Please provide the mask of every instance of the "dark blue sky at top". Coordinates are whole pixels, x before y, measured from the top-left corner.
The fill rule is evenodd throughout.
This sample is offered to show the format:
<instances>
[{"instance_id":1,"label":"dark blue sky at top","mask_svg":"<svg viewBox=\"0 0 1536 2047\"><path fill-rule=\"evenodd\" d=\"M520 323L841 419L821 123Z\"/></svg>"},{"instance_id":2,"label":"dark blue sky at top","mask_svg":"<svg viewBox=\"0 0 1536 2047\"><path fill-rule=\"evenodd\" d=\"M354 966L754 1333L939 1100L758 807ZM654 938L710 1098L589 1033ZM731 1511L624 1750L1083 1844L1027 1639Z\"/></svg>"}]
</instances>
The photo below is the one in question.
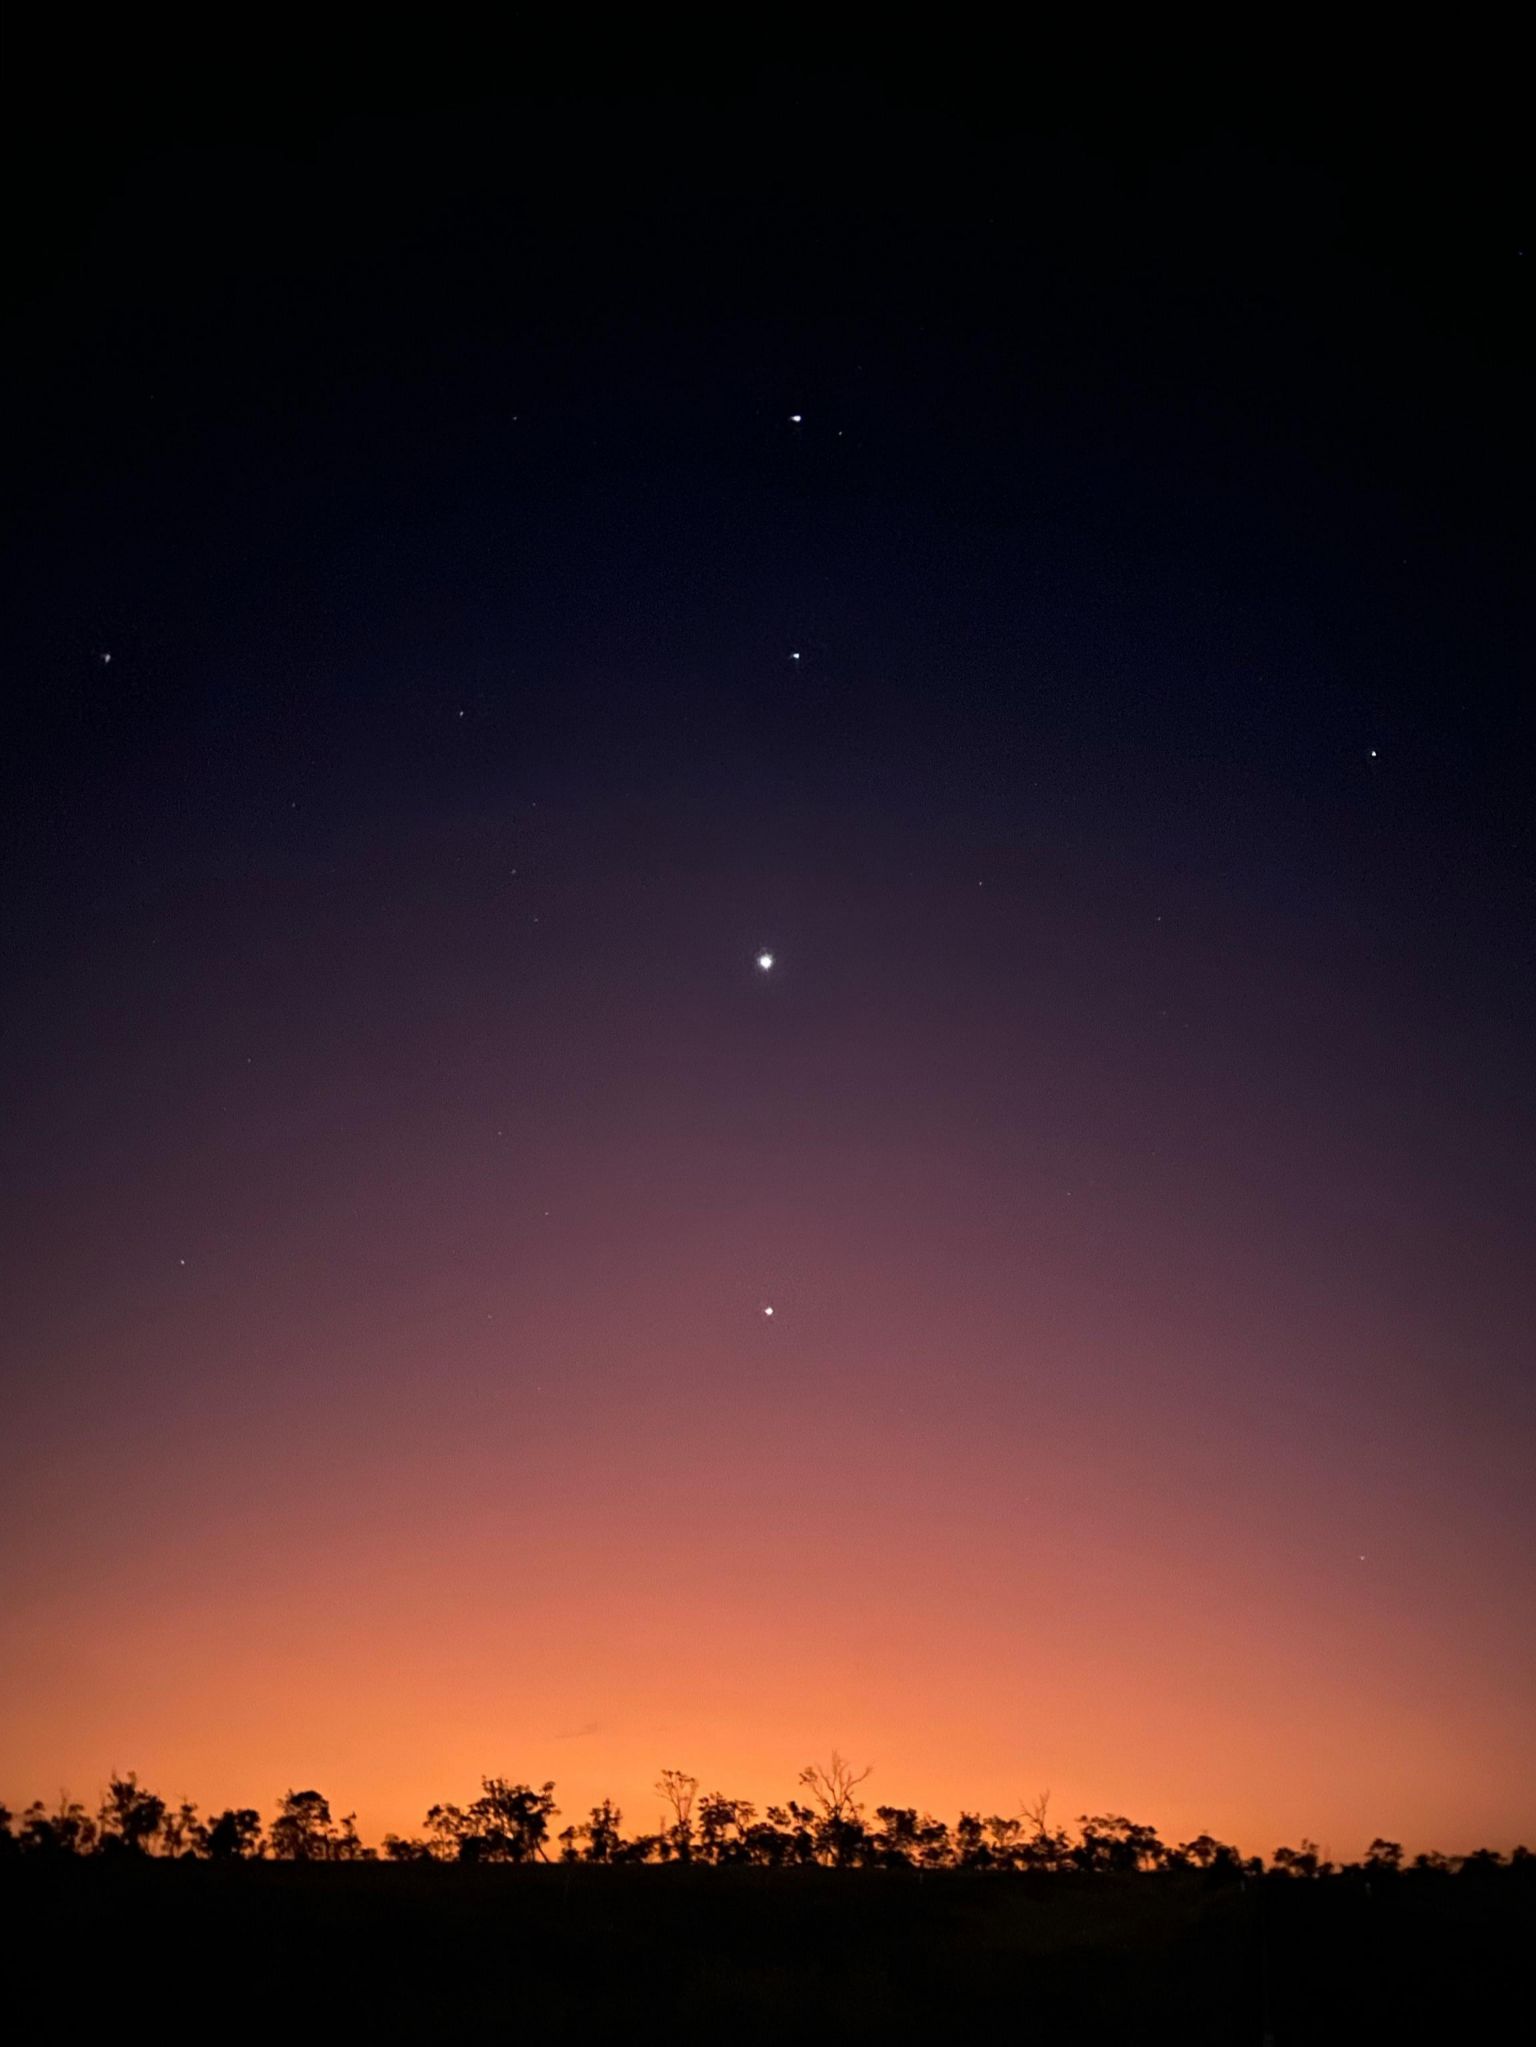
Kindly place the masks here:
<instances>
[{"instance_id":1,"label":"dark blue sky at top","mask_svg":"<svg viewBox=\"0 0 1536 2047\"><path fill-rule=\"evenodd\" d=\"M1339 972L1404 1034L1381 1047L1383 1128L1434 1127L1469 1196L1513 1218L1528 1187L1532 876L1528 774L1528 276L1509 138L1464 97L1427 120L1398 107L1010 98L945 74L579 79L507 89L324 71L304 85L120 93L105 73L36 111L16 290L7 789L13 1165L23 1177L57 1147L62 1047L91 1041L91 1102L112 1098L102 1019L124 1017L124 1062L258 930L301 1009L334 930L396 895L532 946L537 891L597 929L723 954L811 930L828 875L865 882L912 977L1027 1000L1039 962L991 955L942 891L1025 889L1081 919L1083 1014L1122 930L1176 917L1184 936L1141 987L1148 1011L1180 1013L1219 1069L1229 981ZM719 875L717 927L680 931L649 876ZM1370 1054L1309 1074L1288 1077L1353 1109Z\"/></svg>"}]
</instances>

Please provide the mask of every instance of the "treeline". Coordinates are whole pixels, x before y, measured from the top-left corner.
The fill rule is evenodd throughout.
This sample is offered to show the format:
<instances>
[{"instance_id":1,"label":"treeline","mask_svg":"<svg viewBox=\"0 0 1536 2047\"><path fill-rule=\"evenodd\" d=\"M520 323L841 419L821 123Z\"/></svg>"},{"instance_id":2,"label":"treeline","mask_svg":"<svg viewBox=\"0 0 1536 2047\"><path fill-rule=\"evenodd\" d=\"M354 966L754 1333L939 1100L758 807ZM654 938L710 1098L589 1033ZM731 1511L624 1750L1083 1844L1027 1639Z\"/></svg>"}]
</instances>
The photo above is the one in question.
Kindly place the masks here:
<instances>
[{"instance_id":1,"label":"treeline","mask_svg":"<svg viewBox=\"0 0 1536 2047\"><path fill-rule=\"evenodd\" d=\"M487 1776L473 1802L431 1806L416 1837L388 1834L379 1849L363 1844L351 1813L336 1820L326 1797L314 1789L285 1792L269 1825L254 1808L228 1808L205 1819L188 1800L172 1804L139 1784L135 1773L112 1777L95 1815L64 1794L52 1809L36 1801L17 1818L0 1805L0 1857L128 1857L219 1862L532 1864L554 1861L603 1865L670 1863L783 1869L799 1867L1114 1874L1195 1871L1213 1880L1276 1876L1299 1879L1514 1875L1536 1881L1536 1854L1521 1846L1508 1857L1486 1848L1458 1857L1428 1851L1406 1861L1400 1844L1377 1838L1359 1862L1334 1864L1310 1841L1276 1848L1268 1863L1206 1834L1172 1846L1152 1828L1117 1815L1080 1816L1070 1828L1051 1824L1048 1793L1007 1816L962 1812L953 1826L911 1807L867 1804L856 1794L870 1771L855 1772L835 1751L829 1764L800 1771L797 1797L764 1807L716 1792L700 1794L698 1779L681 1770L665 1769L654 1787L665 1811L655 1831L625 1836L622 1813L606 1798L582 1821L551 1832L559 1813L552 1780L538 1787Z\"/></svg>"}]
</instances>

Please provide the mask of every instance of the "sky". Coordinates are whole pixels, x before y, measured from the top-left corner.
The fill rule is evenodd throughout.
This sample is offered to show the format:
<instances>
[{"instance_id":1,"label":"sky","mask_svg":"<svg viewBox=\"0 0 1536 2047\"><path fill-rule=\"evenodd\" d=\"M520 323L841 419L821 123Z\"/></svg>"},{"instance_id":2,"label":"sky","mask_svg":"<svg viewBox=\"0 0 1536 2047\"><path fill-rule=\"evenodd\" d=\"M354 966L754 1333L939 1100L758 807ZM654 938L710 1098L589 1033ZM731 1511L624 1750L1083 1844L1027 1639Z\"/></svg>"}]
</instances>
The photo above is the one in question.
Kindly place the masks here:
<instances>
[{"instance_id":1,"label":"sky","mask_svg":"<svg viewBox=\"0 0 1536 2047\"><path fill-rule=\"evenodd\" d=\"M5 801L0 1800L95 1794L113 1769L216 1808L315 1784L373 1840L494 1774L556 1784L567 1820L608 1793L644 1829L662 1766L767 1803L834 1747L871 1770L870 1803L1129 1814L1175 1839L1504 1848L1536 1831L1536 1448L1527 261L1513 143L1487 81L1441 80L1436 101L1179 102L987 83L982 68L536 71L355 61L325 50L179 86L38 46L19 141L27 200L10 281Z\"/></svg>"}]
</instances>

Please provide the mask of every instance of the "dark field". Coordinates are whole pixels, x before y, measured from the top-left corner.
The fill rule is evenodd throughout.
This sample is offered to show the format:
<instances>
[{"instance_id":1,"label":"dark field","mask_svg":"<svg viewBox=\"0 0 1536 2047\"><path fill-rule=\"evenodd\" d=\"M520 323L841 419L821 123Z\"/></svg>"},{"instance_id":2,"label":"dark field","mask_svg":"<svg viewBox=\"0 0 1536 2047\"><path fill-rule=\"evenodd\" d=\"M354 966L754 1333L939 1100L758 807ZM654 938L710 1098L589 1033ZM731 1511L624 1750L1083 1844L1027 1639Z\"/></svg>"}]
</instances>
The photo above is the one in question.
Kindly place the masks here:
<instances>
[{"instance_id":1,"label":"dark field","mask_svg":"<svg viewBox=\"0 0 1536 2047\"><path fill-rule=\"evenodd\" d=\"M738 2040L973 2038L1214 2042L1473 2041L1521 2037L1528 2000L1535 1900L1528 1884L1463 1880L1206 1882L1194 1875L1129 1878L650 1868L471 1868L67 1862L4 1871L5 1925L12 1938L6 2000L22 2041L73 2039L142 2019L150 2038L354 2039L374 2031L418 2039L627 2036Z\"/></svg>"}]
</instances>

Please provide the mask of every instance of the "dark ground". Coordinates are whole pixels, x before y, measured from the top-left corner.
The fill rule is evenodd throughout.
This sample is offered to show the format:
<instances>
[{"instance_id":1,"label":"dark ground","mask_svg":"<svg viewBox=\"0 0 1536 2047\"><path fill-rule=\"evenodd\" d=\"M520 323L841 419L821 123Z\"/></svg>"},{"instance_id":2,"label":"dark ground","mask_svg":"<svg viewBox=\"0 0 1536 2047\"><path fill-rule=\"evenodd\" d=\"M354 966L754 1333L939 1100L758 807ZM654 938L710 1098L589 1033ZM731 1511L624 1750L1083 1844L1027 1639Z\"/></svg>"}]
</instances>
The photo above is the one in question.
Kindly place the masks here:
<instances>
[{"instance_id":1,"label":"dark ground","mask_svg":"<svg viewBox=\"0 0 1536 2047\"><path fill-rule=\"evenodd\" d=\"M151 2038L353 2039L365 2036L584 2039L610 2035L732 2041L1059 2036L1072 2041L1175 2039L1188 2043L1478 2041L1520 2036L1503 2014L1528 2009L1534 1902L1527 1886L1457 1880L1360 1884L1294 1881L1209 1885L1194 1877L1128 1879L739 1871L147 1865L80 1863L6 1871L4 1922L12 1938L6 2001L24 2041L70 2040L143 2018Z\"/></svg>"}]
</instances>

